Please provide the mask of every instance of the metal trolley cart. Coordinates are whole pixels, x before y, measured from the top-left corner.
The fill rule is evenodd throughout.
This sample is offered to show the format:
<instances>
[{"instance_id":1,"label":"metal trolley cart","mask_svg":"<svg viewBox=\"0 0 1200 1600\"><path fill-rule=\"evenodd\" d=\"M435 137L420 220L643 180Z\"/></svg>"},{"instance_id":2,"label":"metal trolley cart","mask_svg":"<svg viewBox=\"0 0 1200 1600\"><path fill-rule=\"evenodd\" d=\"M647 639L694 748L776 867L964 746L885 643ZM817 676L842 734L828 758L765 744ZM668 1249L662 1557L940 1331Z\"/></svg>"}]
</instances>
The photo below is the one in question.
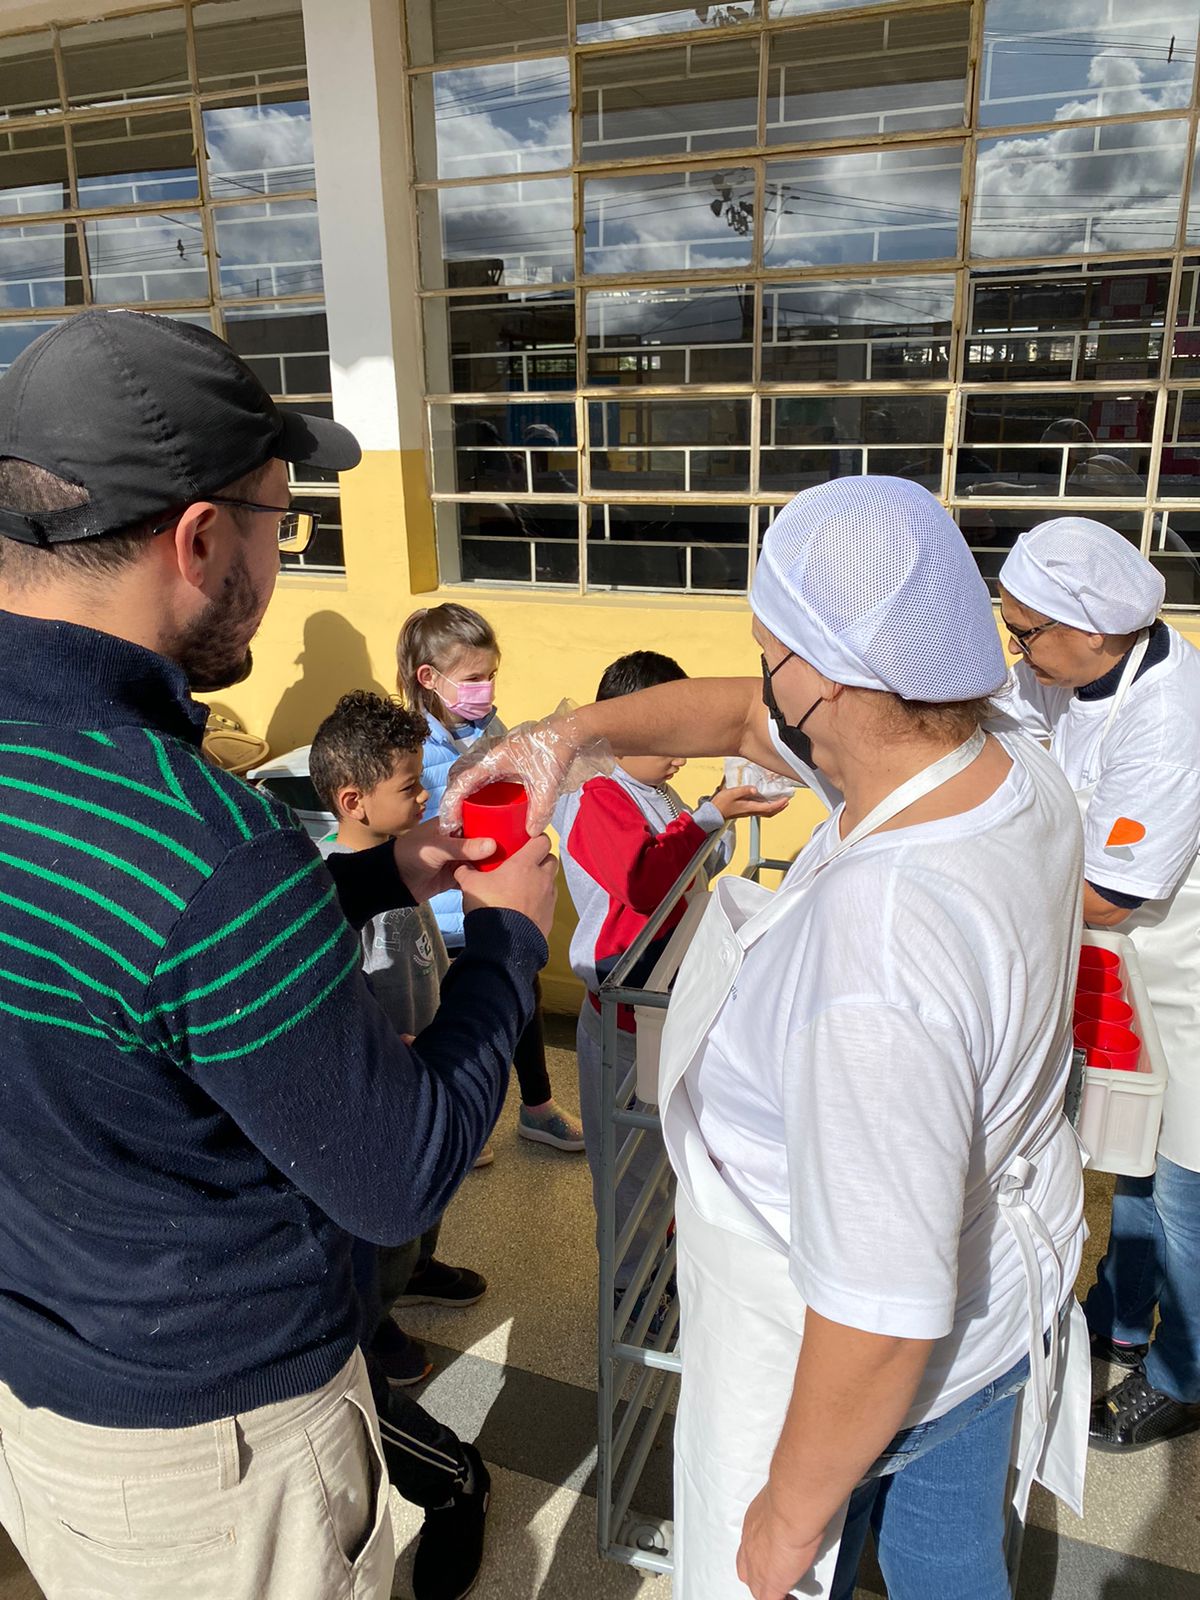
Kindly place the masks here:
<instances>
[{"instance_id":1,"label":"metal trolley cart","mask_svg":"<svg viewBox=\"0 0 1200 1600\"><path fill-rule=\"evenodd\" d=\"M670 1172L656 1108L636 1101L636 1066L621 1074L618 1065L618 1008L624 1005L665 1012L668 1000L667 988L630 988L626 981L729 828L707 838L641 933L604 982L600 992L602 1060L601 1196L599 1222L599 1426L597 1476L599 1553L613 1560L659 1573L671 1573L671 1522L638 1513L636 1499L638 1487L678 1390L680 1363L677 1347L679 1308L673 1290L675 1247L673 1232L674 1179ZM659 1150L619 1236L616 1230L616 1190L647 1140ZM750 862L743 873L756 881L763 870L785 871L791 862L762 858L760 821L750 823ZM639 1234L645 1239L618 1307L616 1289L617 1271L630 1255Z\"/></svg>"}]
</instances>

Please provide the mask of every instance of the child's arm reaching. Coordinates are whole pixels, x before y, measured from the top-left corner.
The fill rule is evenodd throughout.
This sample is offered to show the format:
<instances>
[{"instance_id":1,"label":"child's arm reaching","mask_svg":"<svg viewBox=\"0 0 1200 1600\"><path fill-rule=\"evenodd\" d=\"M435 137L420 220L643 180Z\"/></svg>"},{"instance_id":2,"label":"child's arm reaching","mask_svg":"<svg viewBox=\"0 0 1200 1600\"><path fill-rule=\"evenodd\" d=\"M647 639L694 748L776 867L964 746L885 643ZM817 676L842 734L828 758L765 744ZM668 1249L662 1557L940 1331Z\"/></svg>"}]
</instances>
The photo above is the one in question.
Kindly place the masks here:
<instances>
[{"instance_id":1,"label":"child's arm reaching","mask_svg":"<svg viewBox=\"0 0 1200 1600\"><path fill-rule=\"evenodd\" d=\"M752 789L725 789L693 814L683 813L655 835L636 803L612 780L597 777L584 785L567 846L575 862L613 897L640 914L649 915L656 909L708 835L732 817L753 814L772 814L782 806L780 802L765 802Z\"/></svg>"}]
</instances>

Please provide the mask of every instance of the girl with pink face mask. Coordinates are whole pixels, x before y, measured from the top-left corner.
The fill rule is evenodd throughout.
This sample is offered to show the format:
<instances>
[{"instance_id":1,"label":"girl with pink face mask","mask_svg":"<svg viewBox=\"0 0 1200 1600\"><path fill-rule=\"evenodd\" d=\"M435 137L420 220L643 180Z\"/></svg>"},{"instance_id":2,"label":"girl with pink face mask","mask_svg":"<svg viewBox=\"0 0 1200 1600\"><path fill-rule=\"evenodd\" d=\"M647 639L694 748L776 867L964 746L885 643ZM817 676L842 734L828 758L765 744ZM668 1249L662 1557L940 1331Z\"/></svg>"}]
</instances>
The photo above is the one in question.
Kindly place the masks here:
<instances>
[{"instance_id":1,"label":"girl with pink face mask","mask_svg":"<svg viewBox=\"0 0 1200 1600\"><path fill-rule=\"evenodd\" d=\"M481 614L462 605L449 603L413 612L403 624L397 644L398 686L408 706L425 714L431 727L423 752L422 785L428 793L425 817L436 816L451 767L480 737L501 735L506 731L495 710L495 683L501 655L494 630ZM518 1130L523 1137L565 1152L581 1152L584 1147L582 1124L554 1102L547 1069L540 991L538 1011L518 1044L514 1060L522 1097ZM451 959L464 944L462 894L453 889L430 901Z\"/></svg>"}]
</instances>

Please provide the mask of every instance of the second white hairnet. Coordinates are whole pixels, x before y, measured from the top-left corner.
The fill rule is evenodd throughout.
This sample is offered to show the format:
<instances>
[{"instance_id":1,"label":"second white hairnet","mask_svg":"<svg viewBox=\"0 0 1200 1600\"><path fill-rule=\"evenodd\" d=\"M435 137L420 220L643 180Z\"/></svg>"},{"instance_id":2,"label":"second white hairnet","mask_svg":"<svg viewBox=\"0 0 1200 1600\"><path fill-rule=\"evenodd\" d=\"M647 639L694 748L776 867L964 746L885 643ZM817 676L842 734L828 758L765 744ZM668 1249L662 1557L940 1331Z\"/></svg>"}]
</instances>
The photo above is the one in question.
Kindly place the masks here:
<instances>
[{"instance_id":1,"label":"second white hairnet","mask_svg":"<svg viewBox=\"0 0 1200 1600\"><path fill-rule=\"evenodd\" d=\"M1126 537L1106 525L1089 518L1072 516L1050 519L1022 533L1001 568L999 583L1020 603L1036 613L1082 631L1121 636L1149 626L1156 618L1165 598L1165 579Z\"/></svg>"}]
</instances>

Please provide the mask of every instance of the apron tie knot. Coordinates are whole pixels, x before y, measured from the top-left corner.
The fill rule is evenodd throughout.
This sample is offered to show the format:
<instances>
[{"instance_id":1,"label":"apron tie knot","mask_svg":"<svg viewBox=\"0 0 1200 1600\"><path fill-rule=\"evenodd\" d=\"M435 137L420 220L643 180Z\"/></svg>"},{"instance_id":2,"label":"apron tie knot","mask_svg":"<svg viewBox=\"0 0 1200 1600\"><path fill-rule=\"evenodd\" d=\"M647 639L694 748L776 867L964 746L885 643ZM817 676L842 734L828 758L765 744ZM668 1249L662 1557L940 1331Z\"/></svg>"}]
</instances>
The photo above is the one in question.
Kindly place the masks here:
<instances>
[{"instance_id":1,"label":"apron tie knot","mask_svg":"<svg viewBox=\"0 0 1200 1600\"><path fill-rule=\"evenodd\" d=\"M1001 1206L1008 1207L1019 1205L1024 1201L1026 1188L1036 1169L1028 1159L1019 1156L1015 1158L1001 1176L998 1189L998 1201Z\"/></svg>"}]
</instances>

